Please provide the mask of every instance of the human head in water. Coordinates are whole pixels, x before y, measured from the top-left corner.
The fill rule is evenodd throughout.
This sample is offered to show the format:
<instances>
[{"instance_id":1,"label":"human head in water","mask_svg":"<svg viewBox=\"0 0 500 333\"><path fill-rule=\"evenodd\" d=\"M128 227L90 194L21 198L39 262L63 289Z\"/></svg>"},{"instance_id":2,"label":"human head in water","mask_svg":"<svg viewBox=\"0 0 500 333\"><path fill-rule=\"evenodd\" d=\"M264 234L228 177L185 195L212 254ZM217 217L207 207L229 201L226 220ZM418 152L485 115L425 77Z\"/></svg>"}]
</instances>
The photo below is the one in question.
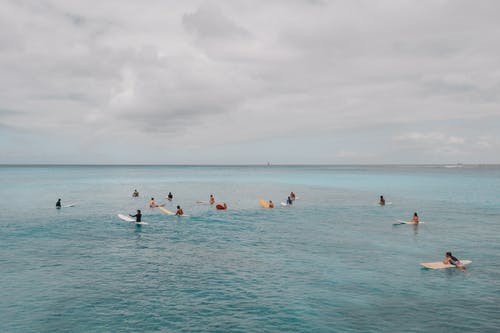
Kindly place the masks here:
<instances>
[{"instance_id":1,"label":"human head in water","mask_svg":"<svg viewBox=\"0 0 500 333\"><path fill-rule=\"evenodd\" d=\"M177 209L180 209L180 206L178 204Z\"/></svg>"},{"instance_id":2,"label":"human head in water","mask_svg":"<svg viewBox=\"0 0 500 333\"><path fill-rule=\"evenodd\" d=\"M416 211L415 213L414 211L414 216L418 216Z\"/></svg>"},{"instance_id":3,"label":"human head in water","mask_svg":"<svg viewBox=\"0 0 500 333\"><path fill-rule=\"evenodd\" d=\"M446 252L446 257L452 257L452 253L450 252Z\"/></svg>"},{"instance_id":4,"label":"human head in water","mask_svg":"<svg viewBox=\"0 0 500 333\"><path fill-rule=\"evenodd\" d=\"M141 212L141 210L138 209L137 212L139 215Z\"/></svg>"}]
</instances>

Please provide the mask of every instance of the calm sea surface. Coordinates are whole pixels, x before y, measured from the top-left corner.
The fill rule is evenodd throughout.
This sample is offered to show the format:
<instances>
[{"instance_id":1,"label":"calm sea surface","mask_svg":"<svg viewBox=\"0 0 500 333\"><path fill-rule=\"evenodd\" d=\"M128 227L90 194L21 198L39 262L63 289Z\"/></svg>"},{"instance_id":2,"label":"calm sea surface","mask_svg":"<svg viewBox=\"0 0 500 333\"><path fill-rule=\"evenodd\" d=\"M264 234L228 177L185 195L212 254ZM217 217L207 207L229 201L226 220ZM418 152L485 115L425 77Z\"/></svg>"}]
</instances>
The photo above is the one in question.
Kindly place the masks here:
<instances>
[{"instance_id":1,"label":"calm sea surface","mask_svg":"<svg viewBox=\"0 0 500 333\"><path fill-rule=\"evenodd\" d=\"M0 172L0 332L496 332L500 331L500 167L391 166L267 167L112 166L2 166ZM436 270L421 269L420 262L441 261L446 251L452 251L458 258L473 260L466 274L456 269ZM174 194L174 200L165 204L169 210L180 204L189 217L173 217L148 207L150 197L163 204L169 191ZM278 203L285 200L291 190L299 197L292 207L260 208L257 199L262 198ZM118 213L132 213L141 208L147 225L139 227L116 218ZM197 204L196 200L207 200L212 192L217 202L228 203L228 211L217 211L211 205ZM415 211L426 224L392 226L396 219L410 219ZM74 207L55 210L55 202L59 197L64 204L76 203ZM376 204L381 194L392 204L381 207ZM139 198L130 197L135 187L141 193Z\"/></svg>"}]
</instances>

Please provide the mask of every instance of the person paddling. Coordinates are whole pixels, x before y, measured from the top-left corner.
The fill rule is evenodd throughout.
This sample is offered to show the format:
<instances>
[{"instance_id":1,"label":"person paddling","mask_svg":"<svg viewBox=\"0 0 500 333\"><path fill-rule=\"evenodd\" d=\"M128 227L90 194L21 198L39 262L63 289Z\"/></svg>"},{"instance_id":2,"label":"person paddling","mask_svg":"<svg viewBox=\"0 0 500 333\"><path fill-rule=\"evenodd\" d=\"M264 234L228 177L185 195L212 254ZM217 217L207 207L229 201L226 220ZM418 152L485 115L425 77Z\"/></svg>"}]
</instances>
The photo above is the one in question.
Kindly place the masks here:
<instances>
[{"instance_id":1,"label":"person paddling","mask_svg":"<svg viewBox=\"0 0 500 333\"><path fill-rule=\"evenodd\" d=\"M414 212L414 214L411 221L412 222L416 224L420 223L419 222L419 218L417 212Z\"/></svg>"},{"instance_id":2,"label":"person paddling","mask_svg":"<svg viewBox=\"0 0 500 333\"><path fill-rule=\"evenodd\" d=\"M181 207L178 205L177 208L177 210L175 215L180 216L184 214L184 213Z\"/></svg>"},{"instance_id":3,"label":"person paddling","mask_svg":"<svg viewBox=\"0 0 500 333\"><path fill-rule=\"evenodd\" d=\"M214 204L215 200L214 196L212 193L209 198L209 203L210 205Z\"/></svg>"},{"instance_id":4,"label":"person paddling","mask_svg":"<svg viewBox=\"0 0 500 333\"><path fill-rule=\"evenodd\" d=\"M273 202L271 201L273 200L269 200L268 207L270 208L274 208L275 207Z\"/></svg>"},{"instance_id":5,"label":"person paddling","mask_svg":"<svg viewBox=\"0 0 500 333\"><path fill-rule=\"evenodd\" d=\"M383 205L381 206L385 205L385 200L383 196L382 195L380 196L379 205Z\"/></svg>"},{"instance_id":6,"label":"person paddling","mask_svg":"<svg viewBox=\"0 0 500 333\"><path fill-rule=\"evenodd\" d=\"M465 266L461 263L459 259L454 256L453 256L451 252L446 252L445 256L445 260L442 262L445 264L450 264L455 266L463 271L466 270Z\"/></svg>"},{"instance_id":7,"label":"person paddling","mask_svg":"<svg viewBox=\"0 0 500 333\"><path fill-rule=\"evenodd\" d=\"M59 198L56 203L56 208L59 209L61 208L61 199Z\"/></svg>"}]
</instances>

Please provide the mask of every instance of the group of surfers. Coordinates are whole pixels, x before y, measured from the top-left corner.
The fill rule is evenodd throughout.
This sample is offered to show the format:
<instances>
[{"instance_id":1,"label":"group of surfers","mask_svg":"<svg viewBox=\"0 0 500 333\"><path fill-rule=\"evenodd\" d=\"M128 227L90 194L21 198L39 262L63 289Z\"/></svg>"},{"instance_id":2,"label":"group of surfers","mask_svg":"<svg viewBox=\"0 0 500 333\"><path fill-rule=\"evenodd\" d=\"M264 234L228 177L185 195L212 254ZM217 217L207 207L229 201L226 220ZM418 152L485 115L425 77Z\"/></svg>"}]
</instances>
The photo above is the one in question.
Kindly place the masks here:
<instances>
[{"instance_id":1,"label":"group of surfers","mask_svg":"<svg viewBox=\"0 0 500 333\"><path fill-rule=\"evenodd\" d=\"M451 252L446 252L445 255L445 260L442 260L443 264L449 264L454 266L464 271L466 270L465 266L463 265L459 259L454 256L453 256ZM417 212L414 212L412 219L409 222L413 224L418 224L419 222L419 218ZM384 195L380 195L379 205L384 206L385 204L385 200L383 196Z\"/></svg>"}]
</instances>

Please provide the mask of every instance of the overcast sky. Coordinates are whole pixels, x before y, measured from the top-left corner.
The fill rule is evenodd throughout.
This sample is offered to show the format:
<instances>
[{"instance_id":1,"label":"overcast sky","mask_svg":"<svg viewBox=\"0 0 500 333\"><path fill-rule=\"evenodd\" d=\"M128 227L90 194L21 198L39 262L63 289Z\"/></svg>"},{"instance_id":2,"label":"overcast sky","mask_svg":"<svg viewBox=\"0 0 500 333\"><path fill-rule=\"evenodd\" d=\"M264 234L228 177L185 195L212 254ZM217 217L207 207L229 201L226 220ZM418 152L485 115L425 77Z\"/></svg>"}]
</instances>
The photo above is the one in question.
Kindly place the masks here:
<instances>
[{"instance_id":1,"label":"overcast sky","mask_svg":"<svg viewBox=\"0 0 500 333\"><path fill-rule=\"evenodd\" d=\"M500 1L420 0L331 0L233 0L229 1L103 0L0 0L0 163L146 163L187 164L336 163L500 163Z\"/></svg>"}]
</instances>

